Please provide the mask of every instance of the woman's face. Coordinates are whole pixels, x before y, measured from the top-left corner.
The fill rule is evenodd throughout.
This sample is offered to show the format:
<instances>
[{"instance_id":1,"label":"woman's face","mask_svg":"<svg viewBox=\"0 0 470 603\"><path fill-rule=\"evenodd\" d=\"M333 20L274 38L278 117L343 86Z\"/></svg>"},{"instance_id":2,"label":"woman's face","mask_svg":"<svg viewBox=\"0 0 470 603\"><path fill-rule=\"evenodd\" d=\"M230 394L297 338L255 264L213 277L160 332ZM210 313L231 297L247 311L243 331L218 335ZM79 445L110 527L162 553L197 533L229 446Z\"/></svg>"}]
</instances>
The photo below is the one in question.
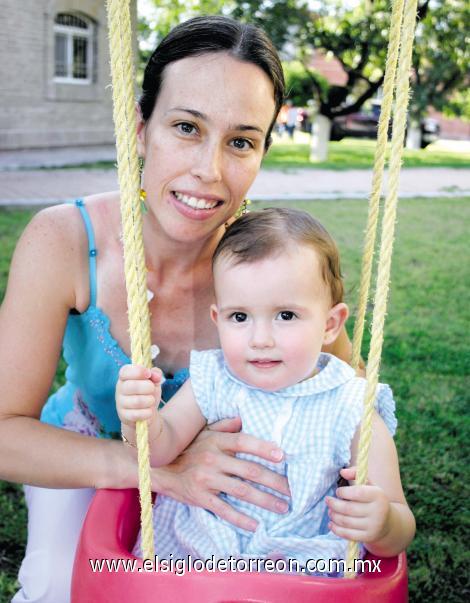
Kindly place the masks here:
<instances>
[{"instance_id":1,"label":"woman's face","mask_svg":"<svg viewBox=\"0 0 470 603\"><path fill-rule=\"evenodd\" d=\"M214 232L233 215L240 205L259 170L264 153L265 138L275 110L272 82L258 66L235 59L224 53L210 53L199 56L185 58L166 67L160 93L150 119L138 125L138 151L145 160L143 185L146 191L149 208L169 237L188 242L207 236Z\"/></svg>"}]
</instances>

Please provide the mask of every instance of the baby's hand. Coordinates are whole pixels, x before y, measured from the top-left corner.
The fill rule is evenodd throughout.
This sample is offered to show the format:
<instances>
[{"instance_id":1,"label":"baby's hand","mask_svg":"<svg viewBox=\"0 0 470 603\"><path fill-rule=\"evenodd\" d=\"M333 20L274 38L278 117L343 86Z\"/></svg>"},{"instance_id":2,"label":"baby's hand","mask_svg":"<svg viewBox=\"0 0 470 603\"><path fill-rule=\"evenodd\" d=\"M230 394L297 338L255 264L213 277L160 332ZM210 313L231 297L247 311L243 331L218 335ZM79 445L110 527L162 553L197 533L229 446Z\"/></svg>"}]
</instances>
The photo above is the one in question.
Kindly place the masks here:
<instances>
[{"instance_id":1,"label":"baby's hand","mask_svg":"<svg viewBox=\"0 0 470 603\"><path fill-rule=\"evenodd\" d=\"M346 539L367 543L376 542L382 539L389 531L390 501L380 487L367 482L365 486L354 485L337 488L336 494L338 498L326 497L326 502L328 506L331 520L329 527L336 535ZM349 467L340 471L341 476L348 480L354 480L356 475L356 467Z\"/></svg>"},{"instance_id":2,"label":"baby's hand","mask_svg":"<svg viewBox=\"0 0 470 603\"><path fill-rule=\"evenodd\" d=\"M162 373L159 368L148 369L137 365L125 365L120 369L118 382L116 388L116 405L118 414L122 423L129 426L134 427L136 422L140 420L147 420L151 422L156 416L157 412L157 408L161 398L161 389Z\"/></svg>"}]
</instances>

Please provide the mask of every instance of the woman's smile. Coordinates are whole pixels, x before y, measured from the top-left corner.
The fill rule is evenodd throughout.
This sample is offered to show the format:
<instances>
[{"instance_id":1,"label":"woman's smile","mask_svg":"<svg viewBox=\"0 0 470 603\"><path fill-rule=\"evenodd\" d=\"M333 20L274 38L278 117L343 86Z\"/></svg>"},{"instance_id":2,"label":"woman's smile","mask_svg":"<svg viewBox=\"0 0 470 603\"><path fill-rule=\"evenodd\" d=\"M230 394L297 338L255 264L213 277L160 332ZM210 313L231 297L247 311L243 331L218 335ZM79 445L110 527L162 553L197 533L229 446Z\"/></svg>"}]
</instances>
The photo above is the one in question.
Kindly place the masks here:
<instances>
[{"instance_id":1,"label":"woman's smile","mask_svg":"<svg viewBox=\"0 0 470 603\"><path fill-rule=\"evenodd\" d=\"M212 209L223 202L222 200L215 198L211 199L209 195L198 195L186 193L176 191L172 191L174 195L178 200L187 205L196 209Z\"/></svg>"},{"instance_id":2,"label":"woman's smile","mask_svg":"<svg viewBox=\"0 0 470 603\"><path fill-rule=\"evenodd\" d=\"M179 213L188 218L199 220L203 220L211 218L215 213L216 215L218 208L224 203L221 201L210 201L205 198L198 198L194 196L189 196L175 191L171 191L170 195L172 203Z\"/></svg>"}]
</instances>

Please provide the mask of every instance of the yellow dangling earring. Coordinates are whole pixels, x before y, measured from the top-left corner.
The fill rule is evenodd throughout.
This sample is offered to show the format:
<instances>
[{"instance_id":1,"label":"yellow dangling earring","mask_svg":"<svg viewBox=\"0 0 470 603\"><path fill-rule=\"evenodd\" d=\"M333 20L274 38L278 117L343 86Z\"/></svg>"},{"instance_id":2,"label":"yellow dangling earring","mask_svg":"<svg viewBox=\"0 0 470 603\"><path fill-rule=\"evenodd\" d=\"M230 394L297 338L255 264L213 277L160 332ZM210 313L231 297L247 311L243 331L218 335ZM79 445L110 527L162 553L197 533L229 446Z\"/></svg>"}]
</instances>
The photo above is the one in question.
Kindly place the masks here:
<instances>
[{"instance_id":1,"label":"yellow dangling earring","mask_svg":"<svg viewBox=\"0 0 470 603\"><path fill-rule=\"evenodd\" d=\"M225 229L227 230L233 221L248 213L249 213L248 204L249 206L252 202L248 199L244 199L240 206L233 216L233 220L229 220L231 221L225 223Z\"/></svg>"},{"instance_id":2,"label":"yellow dangling earring","mask_svg":"<svg viewBox=\"0 0 470 603\"><path fill-rule=\"evenodd\" d=\"M148 211L147 203L146 202L147 194L146 192L141 185L139 193L139 198L141 205L141 209L143 214L146 214ZM141 157L139 157L139 166L140 180L142 183L142 178L144 166L144 159Z\"/></svg>"},{"instance_id":3,"label":"yellow dangling earring","mask_svg":"<svg viewBox=\"0 0 470 603\"><path fill-rule=\"evenodd\" d=\"M249 213L248 204L249 206L252 202L248 199L244 199L244 200L237 211L234 215L234 218L237 219L246 214Z\"/></svg>"},{"instance_id":4,"label":"yellow dangling earring","mask_svg":"<svg viewBox=\"0 0 470 603\"><path fill-rule=\"evenodd\" d=\"M141 204L141 209L143 214L145 214L148 212L148 208L146 202L147 193L146 192L143 188L140 188L139 197Z\"/></svg>"}]
</instances>

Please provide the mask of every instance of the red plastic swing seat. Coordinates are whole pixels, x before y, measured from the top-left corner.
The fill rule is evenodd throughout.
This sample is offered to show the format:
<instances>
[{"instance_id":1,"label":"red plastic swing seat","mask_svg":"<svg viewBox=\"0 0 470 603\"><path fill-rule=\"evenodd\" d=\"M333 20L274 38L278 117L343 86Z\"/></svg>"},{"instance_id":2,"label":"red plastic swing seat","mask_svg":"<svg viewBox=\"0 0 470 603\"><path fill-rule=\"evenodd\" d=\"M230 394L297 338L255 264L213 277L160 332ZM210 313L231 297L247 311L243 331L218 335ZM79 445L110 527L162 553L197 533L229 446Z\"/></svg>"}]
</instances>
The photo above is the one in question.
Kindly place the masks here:
<instances>
[{"instance_id":1,"label":"red plastic swing seat","mask_svg":"<svg viewBox=\"0 0 470 603\"><path fill-rule=\"evenodd\" d=\"M129 561L137 559L130 553L140 527L138 492L134 490L100 490L94 497L84 523L75 560L72 583L72 603L122 603L130 601L145 603L166 601L188 603L293 603L304 602L327 603L342 602L379 603L399 603L408 601L408 586L405 553L393 558L380 559L381 572L364 573L355 579L313 577L296 574L291 575L262 572L243 573L239 572L187 572L183 575L167 573L127 571L119 564L119 571L110 571L107 567L100 572L92 570L90 560L117 559ZM136 566L142 568L142 560L138 560Z\"/></svg>"}]
</instances>

